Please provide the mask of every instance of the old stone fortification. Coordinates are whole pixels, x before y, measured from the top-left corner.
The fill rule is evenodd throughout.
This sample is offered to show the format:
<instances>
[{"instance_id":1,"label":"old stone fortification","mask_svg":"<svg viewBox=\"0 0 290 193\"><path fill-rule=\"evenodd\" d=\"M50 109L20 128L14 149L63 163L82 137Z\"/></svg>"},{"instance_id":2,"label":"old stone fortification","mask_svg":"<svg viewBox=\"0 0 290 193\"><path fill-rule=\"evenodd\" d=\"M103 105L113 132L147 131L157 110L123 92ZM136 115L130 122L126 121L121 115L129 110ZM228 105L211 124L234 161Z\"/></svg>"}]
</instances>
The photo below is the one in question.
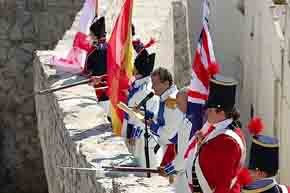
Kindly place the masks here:
<instances>
[{"instance_id":1,"label":"old stone fortification","mask_svg":"<svg viewBox=\"0 0 290 193\"><path fill-rule=\"evenodd\" d=\"M62 36L65 31L70 27L77 11L81 8L82 1L52 0L0 0L0 105L1 107L0 114L0 193L10 192L47 193L47 184L44 171L42 153L39 140L36 121L36 116L33 97L23 97L33 92L33 71L32 67L33 53L36 49L51 49Z\"/></svg>"},{"instance_id":2,"label":"old stone fortification","mask_svg":"<svg viewBox=\"0 0 290 193\"><path fill-rule=\"evenodd\" d=\"M86 173L69 172L55 169L58 164L84 166L88 164L81 154L74 154L76 141L70 139L66 124L62 123L62 115L69 115L73 117L79 117L79 119L71 121L68 125L73 125L89 115L98 116L97 109L88 114L85 110L83 115L58 109L59 102L52 96L37 98L37 104L32 97L25 97L33 92L33 81L38 83L34 85L36 89L49 87L53 82L63 78L47 73L40 63L41 59L35 59L35 67L33 76L32 62L35 50L42 50L51 49L58 43L58 53L69 47L70 42L65 40L72 40L73 32L69 32L62 38L65 31L70 28L75 17L82 5L83 1L51 0L2 0L0 4L0 74L0 102L1 106L0 127L1 144L0 149L1 155L0 166L0 192L48 192L70 192L76 190L89 191L95 184L94 178ZM150 1L135 0L133 21L137 28L137 32L143 41L148 41L151 36L155 38L160 42L151 49L161 56L168 50L160 51L162 47L165 48L169 41L164 40L166 33L171 31L169 51L173 57L177 54L174 48L176 29L172 27L174 22L182 12L176 8L177 5L168 0ZM107 0L105 10L102 14L107 16L107 26L109 31L120 8L122 1L116 0ZM162 58L158 63L167 66L171 63ZM85 108L87 103L80 99L79 106ZM93 125L94 120L83 121ZM77 185L84 181L84 185ZM34 111L37 106L38 112ZM84 189L80 188L89 185ZM94 91L90 91L92 96ZM77 182L74 186L72 182ZM78 126L82 129L87 128ZM81 97L77 96L75 100Z\"/></svg>"},{"instance_id":3,"label":"old stone fortification","mask_svg":"<svg viewBox=\"0 0 290 193\"><path fill-rule=\"evenodd\" d=\"M63 55L70 47L78 25L79 12L84 0L2 0L0 6L0 101L1 107L0 114L0 135L1 139L0 152L0 192L36 193L47 192L53 193L90 192L173 192L166 179L156 176L151 179L126 175L99 172L79 171L61 168L62 166L83 167L116 164L135 164L135 160L129 153L122 139L114 136L103 116L103 112L100 106L96 103L93 89L87 85L77 87L45 96L37 96L36 99L24 97L36 90L70 83L82 78L55 71L47 65L49 56L53 54ZM190 66L198 35L200 31L200 16L201 0L135 0L133 18L137 34L146 43L152 36L158 43L149 50L157 53L156 66L163 66L170 69L174 74L176 84L181 87L187 84L190 79ZM227 0L212 2L211 28L218 61L222 64L222 72L242 80L245 69L241 69L241 48L237 46L243 40L240 36L242 17L234 7L233 3L229 4ZM122 0L99 0L101 4L101 14L106 16L109 35L115 19L119 12ZM47 50L38 52L34 55L34 50ZM31 66L34 59L34 70Z\"/></svg>"},{"instance_id":4,"label":"old stone fortification","mask_svg":"<svg viewBox=\"0 0 290 193\"><path fill-rule=\"evenodd\" d=\"M122 138L117 137L113 135L110 128L104 118L103 112L100 106L95 102L95 94L93 88L87 85L69 89L45 96L36 96L35 100L38 130L43 154L44 166L49 192L54 193L64 192L68 193L73 192L113 192L156 192L165 193L173 192L172 187L168 184L168 180L158 176L154 176L149 179L141 176L135 177L131 174L122 174L72 170L61 168L66 166L73 167L96 167L113 164L120 165L136 164L135 158L130 155ZM164 1L164 7L156 7L157 3L136 0L134 8L134 16L133 20L136 25L138 35L146 41L151 37L158 39L162 36L163 30L170 29L169 22L174 24L174 20L180 13L177 4L173 4L168 1ZM81 80L81 77L73 76L59 72L48 66L49 57L54 54L63 55L70 47L72 43L73 37L77 30L79 14L72 26L58 43L54 50L44 51L37 51L34 63L34 90L38 90L54 86L58 86ZM117 0L113 0L102 9L101 14L106 15L109 34L114 21L120 8L122 1ZM160 21L156 22L151 22L160 15ZM149 23L154 23L148 28L144 28ZM177 55L172 46L171 52ZM151 49L158 51L157 46ZM167 44L166 41L159 44ZM174 37L171 38L174 44Z\"/></svg>"},{"instance_id":5,"label":"old stone fortification","mask_svg":"<svg viewBox=\"0 0 290 193\"><path fill-rule=\"evenodd\" d=\"M74 101L78 101L76 106L82 109L82 113L74 112L70 106L68 111L63 110L57 97L53 95L46 97L37 97L35 102L33 97L25 97L31 94L35 82L35 89L46 88L63 77L48 73L43 65L46 55L35 59L35 67L33 71L32 64L35 50L42 50L51 49L58 43L56 51L61 52L70 46L74 31L70 31L63 37L64 32L71 27L73 20L83 4L82 0L69 1L65 0L2 0L0 4L0 97L1 110L0 123L0 132L1 142L0 151L1 155L0 166L0 192L38 192L71 192L79 190L84 192L94 190L98 186L95 181L94 175L57 169L57 165L89 166L86 159L75 151L79 142L70 138L73 130L93 128L103 122L95 119L103 114L96 109L88 110L86 105L95 101L87 98L94 95L92 90L82 92L84 96L79 96L76 91ZM171 32L169 52L175 58L177 54L173 47L176 42L175 37L178 26L173 29L173 24L179 17L183 17L178 4L167 0L157 0L151 1L135 0L133 20L136 26L138 35L146 42L151 37L158 39L158 44L151 49L161 56L166 56L159 51L169 43L164 36ZM102 1L106 5L102 14L106 15L108 31L110 30L122 4L121 0ZM158 63L168 67L171 61L167 62L167 57L159 57ZM67 122L62 119L64 115L70 116L71 120ZM89 126L79 126L80 122L89 124ZM94 120L87 120L89 115L93 116ZM62 103L69 102L62 98ZM92 144L89 149L96 149ZM47 54L41 51L40 55ZM67 98L74 95L70 93ZM77 23L72 28L76 29ZM178 71L176 68L171 71ZM168 52L164 49L163 53ZM96 105L91 104L94 108Z\"/></svg>"}]
</instances>

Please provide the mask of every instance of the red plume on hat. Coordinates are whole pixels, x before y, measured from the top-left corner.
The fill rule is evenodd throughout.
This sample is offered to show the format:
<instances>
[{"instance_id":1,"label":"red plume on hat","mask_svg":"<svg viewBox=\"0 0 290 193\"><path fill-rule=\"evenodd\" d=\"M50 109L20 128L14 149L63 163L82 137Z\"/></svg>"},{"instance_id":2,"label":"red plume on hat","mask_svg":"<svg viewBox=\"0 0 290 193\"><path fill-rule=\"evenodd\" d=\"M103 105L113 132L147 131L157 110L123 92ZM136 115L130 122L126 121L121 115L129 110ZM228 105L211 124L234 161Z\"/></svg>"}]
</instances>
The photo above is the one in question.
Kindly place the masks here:
<instances>
[{"instance_id":1,"label":"red plume on hat","mask_svg":"<svg viewBox=\"0 0 290 193\"><path fill-rule=\"evenodd\" d=\"M253 182L253 180L248 169L246 168L242 168L239 173L237 179L239 183L241 186L245 186Z\"/></svg>"},{"instance_id":2,"label":"red plume on hat","mask_svg":"<svg viewBox=\"0 0 290 193\"><path fill-rule=\"evenodd\" d=\"M259 117L253 117L255 118L251 118L253 119L249 122L248 127L250 133L255 136L260 134L263 130L264 129L264 125L261 118Z\"/></svg>"},{"instance_id":3,"label":"red plume on hat","mask_svg":"<svg viewBox=\"0 0 290 193\"><path fill-rule=\"evenodd\" d=\"M149 48L150 47L156 43L156 40L155 39L151 37L151 38L147 44L146 43L144 47L146 48Z\"/></svg>"},{"instance_id":4,"label":"red plume on hat","mask_svg":"<svg viewBox=\"0 0 290 193\"><path fill-rule=\"evenodd\" d=\"M146 51L146 48L148 48L152 46L156 43L156 40L153 38L151 38L140 50L139 49L136 57L141 54L145 49ZM140 45L140 39L138 42L138 40L132 43L135 45L137 45L139 43Z\"/></svg>"}]
</instances>

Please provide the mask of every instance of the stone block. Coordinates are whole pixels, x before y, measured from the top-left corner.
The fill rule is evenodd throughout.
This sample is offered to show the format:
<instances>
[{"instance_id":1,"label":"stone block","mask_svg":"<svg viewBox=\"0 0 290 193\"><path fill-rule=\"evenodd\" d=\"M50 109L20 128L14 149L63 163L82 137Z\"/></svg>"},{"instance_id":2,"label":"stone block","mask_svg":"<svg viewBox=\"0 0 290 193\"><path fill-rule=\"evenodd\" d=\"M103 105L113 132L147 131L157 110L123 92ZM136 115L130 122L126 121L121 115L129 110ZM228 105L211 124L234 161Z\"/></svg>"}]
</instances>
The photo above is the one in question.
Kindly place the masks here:
<instances>
[{"instance_id":1,"label":"stone block","mask_svg":"<svg viewBox=\"0 0 290 193\"><path fill-rule=\"evenodd\" d=\"M9 39L15 41L17 41L22 40L23 36L21 27L19 23L16 23L11 29L9 32Z\"/></svg>"},{"instance_id":2,"label":"stone block","mask_svg":"<svg viewBox=\"0 0 290 193\"><path fill-rule=\"evenodd\" d=\"M8 38L8 31L10 24L5 19L1 18L0 21L0 39L4 40Z\"/></svg>"},{"instance_id":3,"label":"stone block","mask_svg":"<svg viewBox=\"0 0 290 193\"><path fill-rule=\"evenodd\" d=\"M47 0L24 0L24 6L26 11L33 12L40 12L47 11L48 4Z\"/></svg>"},{"instance_id":4,"label":"stone block","mask_svg":"<svg viewBox=\"0 0 290 193\"><path fill-rule=\"evenodd\" d=\"M188 36L186 20L186 8L182 2L181 1L177 1L172 3L173 15L173 26L172 26L174 30L174 71L175 83L176 83L178 87L183 87L189 85L191 77L191 66L189 61L188 46L187 36Z\"/></svg>"}]
</instances>

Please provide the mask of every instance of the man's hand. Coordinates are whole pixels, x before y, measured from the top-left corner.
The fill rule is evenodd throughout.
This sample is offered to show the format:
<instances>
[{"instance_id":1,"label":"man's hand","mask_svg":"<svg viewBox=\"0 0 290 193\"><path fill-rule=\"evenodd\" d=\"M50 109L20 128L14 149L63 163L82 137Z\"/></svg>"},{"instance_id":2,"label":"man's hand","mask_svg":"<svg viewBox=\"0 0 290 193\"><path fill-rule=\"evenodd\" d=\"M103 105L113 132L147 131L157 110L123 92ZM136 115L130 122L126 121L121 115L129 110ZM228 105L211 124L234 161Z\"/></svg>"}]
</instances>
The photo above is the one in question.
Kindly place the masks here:
<instances>
[{"instance_id":1,"label":"man's hand","mask_svg":"<svg viewBox=\"0 0 290 193\"><path fill-rule=\"evenodd\" d=\"M175 176L172 174L168 175L165 171L165 168L163 167L158 167L159 173L160 176L164 177L168 177L169 183L172 184L173 184L175 180Z\"/></svg>"},{"instance_id":2,"label":"man's hand","mask_svg":"<svg viewBox=\"0 0 290 193\"><path fill-rule=\"evenodd\" d=\"M96 76L91 76L90 79L90 83L89 84L90 86L94 86L101 82L102 77Z\"/></svg>"},{"instance_id":3,"label":"man's hand","mask_svg":"<svg viewBox=\"0 0 290 193\"><path fill-rule=\"evenodd\" d=\"M159 173L159 175L164 177L168 177L168 176L165 171L165 168L163 167L158 167Z\"/></svg>"},{"instance_id":4,"label":"man's hand","mask_svg":"<svg viewBox=\"0 0 290 193\"><path fill-rule=\"evenodd\" d=\"M153 119L149 119L147 120L146 121L148 127L149 127L154 123Z\"/></svg>"},{"instance_id":5,"label":"man's hand","mask_svg":"<svg viewBox=\"0 0 290 193\"><path fill-rule=\"evenodd\" d=\"M135 107L132 107L132 110L135 112L139 112L139 108L138 110L137 106L133 106Z\"/></svg>"},{"instance_id":6,"label":"man's hand","mask_svg":"<svg viewBox=\"0 0 290 193\"><path fill-rule=\"evenodd\" d=\"M197 138L198 143L201 143L202 142L204 138L203 133L202 131L197 131L195 134L196 140Z\"/></svg>"}]
</instances>

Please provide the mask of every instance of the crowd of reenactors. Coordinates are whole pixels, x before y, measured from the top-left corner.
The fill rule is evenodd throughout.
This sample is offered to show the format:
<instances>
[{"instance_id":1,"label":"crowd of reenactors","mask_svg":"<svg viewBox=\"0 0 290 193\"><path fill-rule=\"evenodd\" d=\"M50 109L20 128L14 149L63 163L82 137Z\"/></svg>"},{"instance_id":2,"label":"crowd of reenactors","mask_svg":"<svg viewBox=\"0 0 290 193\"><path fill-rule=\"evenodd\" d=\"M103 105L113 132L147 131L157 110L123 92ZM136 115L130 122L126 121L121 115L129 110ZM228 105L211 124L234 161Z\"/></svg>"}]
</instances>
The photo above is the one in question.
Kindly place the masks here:
<instances>
[{"instance_id":1,"label":"crowd of reenactors","mask_svg":"<svg viewBox=\"0 0 290 193\"><path fill-rule=\"evenodd\" d=\"M209 95L203 110L203 126L193 133L192 115L188 105L188 86L179 90L174 83L173 77L168 69L160 67L154 69L155 59L155 53L149 53L140 39L135 39L132 43L135 51L134 74L134 80L128 91L128 107L143 113L145 117L145 122L137 119L126 113L123 122L122 134L125 138L129 151L138 158L139 166L143 167L158 168L162 176L169 177L170 183L174 183L178 193L227 193L250 192L279 193L290 192L290 188L279 184L275 181L279 168L279 141L274 137L262 135L263 124L261 119L256 117L246 126L252 134L248 167L245 170L246 151L246 141L239 118L239 112L236 106L236 87L238 83L232 78L218 75L210 78ZM93 84L96 88L106 85L107 61L107 47L105 25L105 19L102 17L95 20L90 28L91 45L87 57L84 72L87 76L95 77ZM96 91L98 103L105 103L104 107L109 117L108 98L105 89ZM145 142L149 144L147 157L144 149ZM147 97L146 103L140 107L140 103ZM135 38L135 29L132 25L132 34ZM154 91L154 96L146 97ZM145 132L147 127L149 132Z\"/></svg>"}]
</instances>

